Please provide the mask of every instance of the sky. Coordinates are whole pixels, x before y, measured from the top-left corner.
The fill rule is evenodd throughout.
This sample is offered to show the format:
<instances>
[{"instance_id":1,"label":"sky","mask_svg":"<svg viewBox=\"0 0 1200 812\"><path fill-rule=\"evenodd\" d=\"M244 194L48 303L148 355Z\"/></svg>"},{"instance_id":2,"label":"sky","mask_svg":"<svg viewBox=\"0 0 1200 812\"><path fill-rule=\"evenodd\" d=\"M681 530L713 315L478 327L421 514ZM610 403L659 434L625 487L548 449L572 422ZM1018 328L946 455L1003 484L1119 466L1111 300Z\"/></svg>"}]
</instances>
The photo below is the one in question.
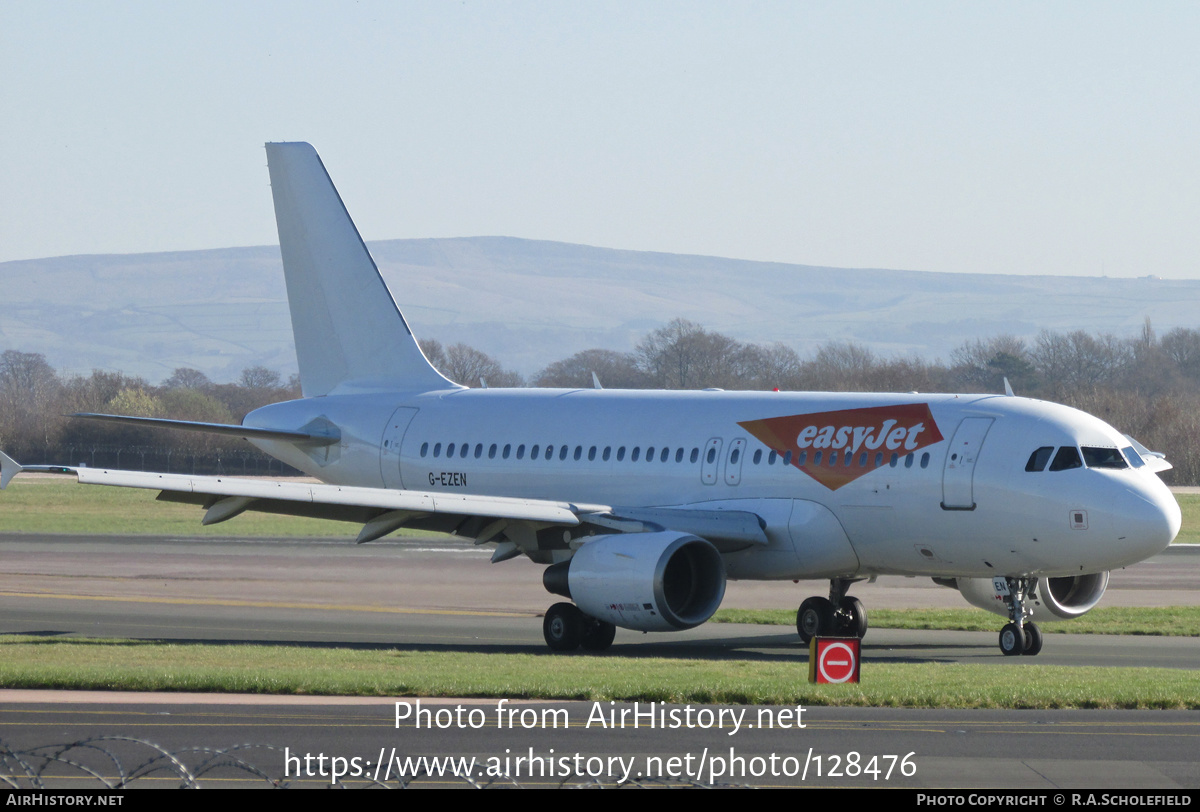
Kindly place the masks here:
<instances>
[{"instance_id":1,"label":"sky","mask_svg":"<svg viewBox=\"0 0 1200 812\"><path fill-rule=\"evenodd\" d=\"M134 253L277 244L263 142L303 139L315 144L366 240L501 235L621 248L819 265L981 273L1200 278L1200 4L1189 2L616 2L44 2L0 1L0 261L92 253Z\"/></svg>"}]
</instances>

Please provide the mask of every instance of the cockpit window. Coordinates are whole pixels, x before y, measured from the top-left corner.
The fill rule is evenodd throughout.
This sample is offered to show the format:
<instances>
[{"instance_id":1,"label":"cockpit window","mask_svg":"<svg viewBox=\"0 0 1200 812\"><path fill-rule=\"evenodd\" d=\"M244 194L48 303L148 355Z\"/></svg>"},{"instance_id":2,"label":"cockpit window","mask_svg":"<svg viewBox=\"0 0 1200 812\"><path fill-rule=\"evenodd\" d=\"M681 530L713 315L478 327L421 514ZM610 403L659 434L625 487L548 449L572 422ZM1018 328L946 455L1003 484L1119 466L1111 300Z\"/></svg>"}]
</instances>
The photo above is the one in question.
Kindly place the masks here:
<instances>
[{"instance_id":1,"label":"cockpit window","mask_svg":"<svg viewBox=\"0 0 1200 812\"><path fill-rule=\"evenodd\" d=\"M1117 448L1091 447L1082 447L1083 457L1088 468L1101 468L1124 469L1129 467Z\"/></svg>"},{"instance_id":2,"label":"cockpit window","mask_svg":"<svg viewBox=\"0 0 1200 812\"><path fill-rule=\"evenodd\" d=\"M1121 449L1126 459L1133 468L1139 468L1145 465L1144 460L1132 446Z\"/></svg>"},{"instance_id":3,"label":"cockpit window","mask_svg":"<svg viewBox=\"0 0 1200 812\"><path fill-rule=\"evenodd\" d=\"M1052 462L1049 468L1050 471L1061 471L1083 467L1078 448L1071 446L1064 446L1059 449Z\"/></svg>"},{"instance_id":4,"label":"cockpit window","mask_svg":"<svg viewBox=\"0 0 1200 812\"><path fill-rule=\"evenodd\" d=\"M1039 448L1032 453L1025 467L1025 471L1030 472L1039 472L1044 470L1051 456L1054 449L1048 446Z\"/></svg>"}]
</instances>

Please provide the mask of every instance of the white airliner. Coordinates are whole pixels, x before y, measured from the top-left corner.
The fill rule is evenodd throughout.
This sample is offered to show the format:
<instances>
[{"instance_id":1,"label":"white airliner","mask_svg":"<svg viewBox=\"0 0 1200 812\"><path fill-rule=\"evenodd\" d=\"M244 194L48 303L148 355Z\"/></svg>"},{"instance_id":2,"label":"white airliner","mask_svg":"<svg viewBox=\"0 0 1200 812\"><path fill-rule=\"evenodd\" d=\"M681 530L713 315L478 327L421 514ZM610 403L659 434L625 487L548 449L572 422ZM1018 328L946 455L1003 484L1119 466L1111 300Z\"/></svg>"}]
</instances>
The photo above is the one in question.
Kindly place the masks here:
<instances>
[{"instance_id":1,"label":"white airliner","mask_svg":"<svg viewBox=\"0 0 1200 812\"><path fill-rule=\"evenodd\" d=\"M339 519L362 524L358 542L375 540L402 527L448 532L494 546L494 563L522 555L545 565L545 588L574 602L550 606L543 625L546 642L554 650L607 649L618 627L646 631L686 630L708 620L721 603L727 579L829 579L829 597L810 597L799 606L796 626L803 642L817 635L863 636L867 612L847 591L853 583L883 575L926 576L959 590L969 602L1009 618L999 637L1004 654L1037 654L1043 642L1035 620L1077 617L1095 606L1108 585L1108 572L1154 555L1168 546L1180 527L1180 508L1156 474L1170 465L1095 417L1064 406L1014 396L686 391L467 389L446 379L427 363L314 149L306 143L271 143L266 148L304 398L257 409L239 427L100 415L90 417L237 435L326 484L308 484L52 466L29 466L24 469L74 473L79 482L160 490L159 499L201 505L205 525L227 520L246 510ZM23 468L2 454L1 487Z\"/></svg>"}]
</instances>

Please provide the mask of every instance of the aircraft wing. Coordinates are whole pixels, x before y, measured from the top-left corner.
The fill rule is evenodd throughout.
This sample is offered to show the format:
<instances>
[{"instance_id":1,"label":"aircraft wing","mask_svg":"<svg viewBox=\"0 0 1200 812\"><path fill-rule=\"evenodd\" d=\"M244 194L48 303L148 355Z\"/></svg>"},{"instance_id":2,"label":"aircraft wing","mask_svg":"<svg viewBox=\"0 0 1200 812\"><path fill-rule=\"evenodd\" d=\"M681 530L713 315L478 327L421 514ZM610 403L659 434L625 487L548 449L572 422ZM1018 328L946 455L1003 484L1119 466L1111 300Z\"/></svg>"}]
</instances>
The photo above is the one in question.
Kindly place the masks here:
<instances>
[{"instance_id":1,"label":"aircraft wing","mask_svg":"<svg viewBox=\"0 0 1200 812\"><path fill-rule=\"evenodd\" d=\"M197 476L92 468L81 466L22 466L0 451L0 490L20 471L76 475L78 483L159 490L158 500L194 504L205 509L201 523L208 525L228 520L248 510L278 514L356 522L363 526L356 539L360 543L375 540L402 527L457 534L483 543L507 536L510 544L497 552L500 561L536 543L538 531L552 527L594 526L601 532L634 533L670 529L701 535L726 550L768 543L758 516L748 512L658 508L615 509L611 506L508 497L402 490L216 476Z\"/></svg>"}]
</instances>

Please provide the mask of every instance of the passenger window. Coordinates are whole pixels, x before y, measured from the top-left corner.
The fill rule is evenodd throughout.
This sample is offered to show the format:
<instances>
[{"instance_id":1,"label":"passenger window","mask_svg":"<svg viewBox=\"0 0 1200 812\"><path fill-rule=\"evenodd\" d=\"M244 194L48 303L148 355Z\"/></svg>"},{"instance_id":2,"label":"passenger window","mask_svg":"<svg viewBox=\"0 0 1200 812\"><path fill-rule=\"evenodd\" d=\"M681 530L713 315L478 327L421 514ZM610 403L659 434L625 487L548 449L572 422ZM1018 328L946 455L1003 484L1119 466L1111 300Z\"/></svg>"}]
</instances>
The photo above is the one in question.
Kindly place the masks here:
<instances>
[{"instance_id":1,"label":"passenger window","mask_svg":"<svg viewBox=\"0 0 1200 812\"><path fill-rule=\"evenodd\" d=\"M595 461L596 456L597 452L597 447L593 446L589 448L588 455L588 461Z\"/></svg>"},{"instance_id":2,"label":"passenger window","mask_svg":"<svg viewBox=\"0 0 1200 812\"><path fill-rule=\"evenodd\" d=\"M828 464L831 466L836 465L838 458L838 453L836 450L830 452L828 459Z\"/></svg>"},{"instance_id":3,"label":"passenger window","mask_svg":"<svg viewBox=\"0 0 1200 812\"><path fill-rule=\"evenodd\" d=\"M634 447L631 453L631 462L637 462L640 457L640 447Z\"/></svg>"},{"instance_id":4,"label":"passenger window","mask_svg":"<svg viewBox=\"0 0 1200 812\"><path fill-rule=\"evenodd\" d=\"M606 462L609 461L611 454L611 447L606 446L603 452L602 456L602 460Z\"/></svg>"},{"instance_id":5,"label":"passenger window","mask_svg":"<svg viewBox=\"0 0 1200 812\"><path fill-rule=\"evenodd\" d=\"M660 454L660 462L664 463L668 461L670 451L668 447L664 447Z\"/></svg>"},{"instance_id":6,"label":"passenger window","mask_svg":"<svg viewBox=\"0 0 1200 812\"><path fill-rule=\"evenodd\" d=\"M753 464L757 465L761 463L762 455L762 449L756 449L753 458Z\"/></svg>"},{"instance_id":7,"label":"passenger window","mask_svg":"<svg viewBox=\"0 0 1200 812\"><path fill-rule=\"evenodd\" d=\"M930 461L930 452L925 452L922 456L920 466L923 469L927 468Z\"/></svg>"},{"instance_id":8,"label":"passenger window","mask_svg":"<svg viewBox=\"0 0 1200 812\"><path fill-rule=\"evenodd\" d=\"M559 460L563 462L566 458L568 453L568 446L564 444L561 448L559 455Z\"/></svg>"},{"instance_id":9,"label":"passenger window","mask_svg":"<svg viewBox=\"0 0 1200 812\"><path fill-rule=\"evenodd\" d=\"M676 450L675 461L677 463L681 463L683 459L684 451L683 447Z\"/></svg>"},{"instance_id":10,"label":"passenger window","mask_svg":"<svg viewBox=\"0 0 1200 812\"><path fill-rule=\"evenodd\" d=\"M913 464L914 458L914 454L910 453L905 456L905 468L911 468Z\"/></svg>"},{"instance_id":11,"label":"passenger window","mask_svg":"<svg viewBox=\"0 0 1200 812\"><path fill-rule=\"evenodd\" d=\"M740 457L740 452L738 449L734 449L730 457L730 463L736 465Z\"/></svg>"},{"instance_id":12,"label":"passenger window","mask_svg":"<svg viewBox=\"0 0 1200 812\"><path fill-rule=\"evenodd\" d=\"M488 457L490 459L494 459L496 455L497 451L497 445L493 443L489 446Z\"/></svg>"},{"instance_id":13,"label":"passenger window","mask_svg":"<svg viewBox=\"0 0 1200 812\"><path fill-rule=\"evenodd\" d=\"M690 457L690 463L696 463L699 458L699 452L698 448L693 448Z\"/></svg>"},{"instance_id":14,"label":"passenger window","mask_svg":"<svg viewBox=\"0 0 1200 812\"><path fill-rule=\"evenodd\" d=\"M1083 465L1078 449L1072 446L1063 446L1058 451L1049 467L1049 471L1060 471L1079 468Z\"/></svg>"},{"instance_id":15,"label":"passenger window","mask_svg":"<svg viewBox=\"0 0 1200 812\"><path fill-rule=\"evenodd\" d=\"M1043 471L1053 452L1053 447L1040 447L1032 453L1025 467L1025 472L1038 472Z\"/></svg>"},{"instance_id":16,"label":"passenger window","mask_svg":"<svg viewBox=\"0 0 1200 812\"><path fill-rule=\"evenodd\" d=\"M862 452L859 458L858 467L863 468L867 467L868 456L867 452Z\"/></svg>"},{"instance_id":17,"label":"passenger window","mask_svg":"<svg viewBox=\"0 0 1200 812\"><path fill-rule=\"evenodd\" d=\"M623 446L618 448L617 454L616 458L618 462L623 461L625 454L625 447Z\"/></svg>"},{"instance_id":18,"label":"passenger window","mask_svg":"<svg viewBox=\"0 0 1200 812\"><path fill-rule=\"evenodd\" d=\"M801 466L805 465L807 457L807 451L801 451L797 459L797 464Z\"/></svg>"},{"instance_id":19,"label":"passenger window","mask_svg":"<svg viewBox=\"0 0 1200 812\"><path fill-rule=\"evenodd\" d=\"M771 450L768 458L768 464L771 465L775 464L778 455L776 451Z\"/></svg>"},{"instance_id":20,"label":"passenger window","mask_svg":"<svg viewBox=\"0 0 1200 812\"><path fill-rule=\"evenodd\" d=\"M1085 463L1088 468L1101 468L1124 469L1129 466L1116 448L1093 447L1083 447L1082 450Z\"/></svg>"},{"instance_id":21,"label":"passenger window","mask_svg":"<svg viewBox=\"0 0 1200 812\"><path fill-rule=\"evenodd\" d=\"M517 449L516 458L519 460L523 459L525 451L525 445L520 443Z\"/></svg>"},{"instance_id":22,"label":"passenger window","mask_svg":"<svg viewBox=\"0 0 1200 812\"><path fill-rule=\"evenodd\" d=\"M815 466L821 464L823 451L817 451L814 453L813 464Z\"/></svg>"},{"instance_id":23,"label":"passenger window","mask_svg":"<svg viewBox=\"0 0 1200 812\"><path fill-rule=\"evenodd\" d=\"M511 448L511 444L505 444L502 454L502 459L508 459L510 456Z\"/></svg>"},{"instance_id":24,"label":"passenger window","mask_svg":"<svg viewBox=\"0 0 1200 812\"><path fill-rule=\"evenodd\" d=\"M449 443L446 447L446 458L453 458L455 450L455 443Z\"/></svg>"},{"instance_id":25,"label":"passenger window","mask_svg":"<svg viewBox=\"0 0 1200 812\"><path fill-rule=\"evenodd\" d=\"M716 453L716 449L709 447L706 457L707 464L711 464L715 461Z\"/></svg>"},{"instance_id":26,"label":"passenger window","mask_svg":"<svg viewBox=\"0 0 1200 812\"><path fill-rule=\"evenodd\" d=\"M573 456L574 461L579 461L582 456L582 446L576 446Z\"/></svg>"},{"instance_id":27,"label":"passenger window","mask_svg":"<svg viewBox=\"0 0 1200 812\"><path fill-rule=\"evenodd\" d=\"M882 452L877 452L875 456L874 463L875 468L881 467L883 464L883 456Z\"/></svg>"},{"instance_id":28,"label":"passenger window","mask_svg":"<svg viewBox=\"0 0 1200 812\"><path fill-rule=\"evenodd\" d=\"M429 448L429 444L430 443L426 442L421 445L420 455L422 458L426 457Z\"/></svg>"},{"instance_id":29,"label":"passenger window","mask_svg":"<svg viewBox=\"0 0 1200 812\"><path fill-rule=\"evenodd\" d=\"M655 450L653 446L648 447L646 454L646 462L652 462Z\"/></svg>"},{"instance_id":30,"label":"passenger window","mask_svg":"<svg viewBox=\"0 0 1200 812\"><path fill-rule=\"evenodd\" d=\"M480 442L475 448L474 457L477 459L481 458L483 450L483 446Z\"/></svg>"}]
</instances>

